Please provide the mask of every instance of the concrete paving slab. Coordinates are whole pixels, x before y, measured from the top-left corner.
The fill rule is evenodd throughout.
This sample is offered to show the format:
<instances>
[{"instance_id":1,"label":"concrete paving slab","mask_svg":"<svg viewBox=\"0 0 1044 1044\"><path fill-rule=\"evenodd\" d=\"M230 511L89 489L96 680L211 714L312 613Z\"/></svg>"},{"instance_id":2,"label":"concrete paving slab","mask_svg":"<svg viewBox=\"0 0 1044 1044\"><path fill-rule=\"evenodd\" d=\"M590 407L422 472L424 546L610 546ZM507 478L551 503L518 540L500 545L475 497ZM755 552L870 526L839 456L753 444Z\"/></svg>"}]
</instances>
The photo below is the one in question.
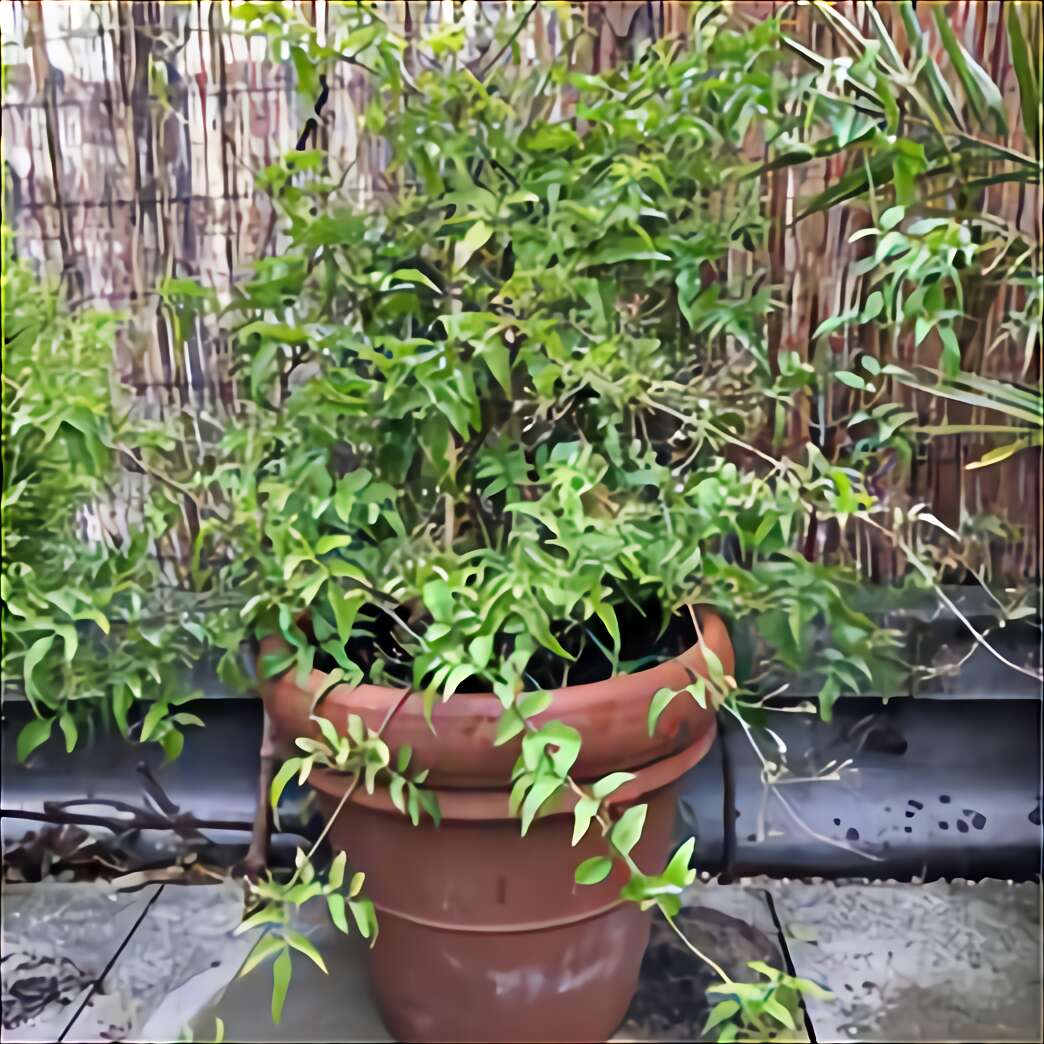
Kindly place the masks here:
<instances>
[{"instance_id":1,"label":"concrete paving slab","mask_svg":"<svg viewBox=\"0 0 1044 1044\"><path fill-rule=\"evenodd\" d=\"M380 1020L370 995L365 968L366 942L356 934L346 937L331 925L321 900L303 907L298 928L309 937L322 954L330 972L326 976L306 956L292 954L292 978L280 1025L274 1025L271 1016L271 970L269 961L245 977L234 978L219 996L191 1020L192 1033L200 1040L208 1040L218 1017L224 1021L225 1040L241 1042L279 1042L285 1044L395 1044Z\"/></svg>"},{"instance_id":2,"label":"concrete paving slab","mask_svg":"<svg viewBox=\"0 0 1044 1044\"><path fill-rule=\"evenodd\" d=\"M347 939L323 921L323 911L318 907L305 928L331 969L327 978L307 958L294 956L293 979L280 1027L272 1026L269 1012L271 985L270 971L265 967L231 983L220 999L200 1013L191 1026L200 1039L213 1028L215 1016L223 1020L226 1038L235 1041L331 1044L395 1044L381 1022L369 993L365 967L365 942L355 937ZM657 917L643 965L638 993L612 1044L637 1044L699 1040L709 1007L704 995L706 987L716 980L712 972L690 953L663 920ZM783 968L777 932L762 890L708 883L693 887L678 921L690 942L716 958L734 978L750 981L757 977L745 966L747 961L760 959Z\"/></svg>"},{"instance_id":3,"label":"concrete paving slab","mask_svg":"<svg viewBox=\"0 0 1044 1044\"><path fill-rule=\"evenodd\" d=\"M238 886L151 888L128 895L93 885L48 884L7 888L4 893L4 1041L176 1040L187 1022L198 1040L213 1040L215 1016L224 1020L226 1041L393 1044L372 1004L365 969L365 941L335 932L318 902L299 924L324 954L331 971L328 978L303 956L294 955L294 979L280 1027L270 1019L271 970L263 967L244 978L234 977L253 941L231 936L242 907ZM817 1041L1039 1041L1041 1037L1041 894L1038 886L999 882L872 885L758 881L730 885L698 884L689 891L679 922L687 938L737 977L753 978L745 963L756 958L783 968L789 955L797 971L834 991L834 1002L806 1001ZM655 921L636 996L615 1044L700 1040L708 1006L704 994L714 977L660 919ZM112 961L99 990L88 992ZM782 953L776 918L787 942Z\"/></svg>"},{"instance_id":4,"label":"concrete paving slab","mask_svg":"<svg viewBox=\"0 0 1044 1044\"><path fill-rule=\"evenodd\" d=\"M638 991L614 1042L666 1042L703 1040L702 1030L711 1007L719 997L708 1003L705 991L718 977L692 953L661 917L654 917L650 942L642 966ZM720 964L729 975L738 981L755 981L759 977L746 966L749 961L760 960L779 968L785 968L777 930L763 889L709 882L694 885L685 895L683 908L676 920L688 941ZM807 1039L802 1031L794 1040Z\"/></svg>"},{"instance_id":5,"label":"concrete paving slab","mask_svg":"<svg viewBox=\"0 0 1044 1044\"><path fill-rule=\"evenodd\" d=\"M193 1016L210 1003L236 974L259 933L234 936L233 931L242 919L243 899L242 885L227 881L214 885L195 886L165 885L84 1009L67 1030L66 1039L78 1041L177 1041Z\"/></svg>"},{"instance_id":6,"label":"concrete paving slab","mask_svg":"<svg viewBox=\"0 0 1044 1044\"><path fill-rule=\"evenodd\" d=\"M1042 1041L1041 886L990 880L976 884L944 881L918 885L891 883L860 885L773 883L772 893L796 971L828 986L836 996L835 1002L808 1001L807 1005L818 1041L917 1042L1037 1042Z\"/></svg>"},{"instance_id":7,"label":"concrete paving slab","mask_svg":"<svg viewBox=\"0 0 1044 1044\"><path fill-rule=\"evenodd\" d=\"M159 893L159 885L149 885L135 892L122 892L94 883L5 884L2 893L2 1020L4 1043L54 1042L63 1038L81 1006L91 998L95 985Z\"/></svg>"}]
</instances>

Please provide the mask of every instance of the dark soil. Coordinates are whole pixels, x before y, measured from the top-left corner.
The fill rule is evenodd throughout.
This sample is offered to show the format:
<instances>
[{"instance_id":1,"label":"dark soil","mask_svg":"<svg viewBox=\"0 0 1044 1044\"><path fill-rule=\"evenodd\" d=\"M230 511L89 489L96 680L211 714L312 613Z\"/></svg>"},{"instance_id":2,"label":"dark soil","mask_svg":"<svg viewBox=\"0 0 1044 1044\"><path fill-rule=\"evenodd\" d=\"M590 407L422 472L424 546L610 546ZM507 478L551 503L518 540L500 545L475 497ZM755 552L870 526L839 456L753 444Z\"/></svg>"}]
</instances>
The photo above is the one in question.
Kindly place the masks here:
<instances>
[{"instance_id":1,"label":"dark soil","mask_svg":"<svg viewBox=\"0 0 1044 1044\"><path fill-rule=\"evenodd\" d=\"M556 635L564 647L577 657L570 663L542 648L531 662L527 675L528 689L554 689L564 684L584 684L607 679L612 674L610 661L598 645L609 646L609 638L599 620L593 618ZM644 613L628 604L616 607L621 635L620 673L644 669L678 654L695 642L695 633L688 613L674 616L661 635L662 619L658 607L649 607ZM396 639L396 632L403 633L391 614L372 609L361 613L356 623L366 631L354 636L346 647L346 655L370 677L375 663L383 661L386 680L408 685L411 675L408 655ZM314 664L320 670L330 672L337 666L335 658L323 649L317 649ZM462 683L458 692L486 692L490 686L479 678L473 678ZM408 626L420 633L426 624L421 620ZM407 616L403 612L400 617L404 624ZM508 651L502 647L498 652L502 655ZM314 640L309 627L305 631Z\"/></svg>"}]
</instances>

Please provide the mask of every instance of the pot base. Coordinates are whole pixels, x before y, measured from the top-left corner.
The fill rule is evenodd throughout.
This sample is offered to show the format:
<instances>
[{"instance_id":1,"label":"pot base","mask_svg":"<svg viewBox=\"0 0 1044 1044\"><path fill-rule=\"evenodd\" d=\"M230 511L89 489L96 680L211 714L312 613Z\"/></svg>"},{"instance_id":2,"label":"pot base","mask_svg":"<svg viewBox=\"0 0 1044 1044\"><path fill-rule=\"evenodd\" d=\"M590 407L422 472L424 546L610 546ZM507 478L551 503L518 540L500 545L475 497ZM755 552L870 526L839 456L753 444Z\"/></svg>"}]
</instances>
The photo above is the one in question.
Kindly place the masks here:
<instances>
[{"instance_id":1,"label":"pot base","mask_svg":"<svg viewBox=\"0 0 1044 1044\"><path fill-rule=\"evenodd\" d=\"M580 1044L608 1040L623 1020L637 985L639 970L650 932L650 916L630 902L583 921L526 932L463 932L422 925L388 914L381 914L379 938L370 953L372 984L380 1015L391 1034L404 1044L508 1042L566 1042Z\"/></svg>"},{"instance_id":2,"label":"pot base","mask_svg":"<svg viewBox=\"0 0 1044 1044\"><path fill-rule=\"evenodd\" d=\"M574 818L565 810L536 818L525 837L503 807L506 795L453 793L439 828L426 818L416 828L377 793L349 800L331 825L331 846L347 852L350 869L366 872L366 889L378 912L379 935L368 955L372 986L383 1021L397 1040L405 1042L598 1042L610 1037L623 1019L637 987L640 965L649 937L651 914L618 898L629 872L619 860L606 880L592 887L575 884L575 869L585 859L606 854L605 843L596 824L575 847L570 844ZM675 779L706 751L706 740L675 757L639 770L624 801L612 804L613 815L642 799L648 805L642 836L631 854L645 873L661 872L668 858L676 809ZM319 773L313 778L325 814L334 814L344 782Z\"/></svg>"}]
</instances>

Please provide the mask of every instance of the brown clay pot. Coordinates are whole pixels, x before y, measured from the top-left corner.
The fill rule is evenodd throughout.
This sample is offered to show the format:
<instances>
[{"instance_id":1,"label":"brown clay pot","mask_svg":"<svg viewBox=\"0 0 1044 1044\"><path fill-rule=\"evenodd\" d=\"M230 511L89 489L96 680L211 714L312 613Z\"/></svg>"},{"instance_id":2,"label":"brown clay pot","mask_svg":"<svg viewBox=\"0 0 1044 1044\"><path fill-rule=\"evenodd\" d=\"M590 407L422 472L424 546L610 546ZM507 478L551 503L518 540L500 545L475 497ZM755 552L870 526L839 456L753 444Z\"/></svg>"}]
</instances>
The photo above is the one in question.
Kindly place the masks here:
<instances>
[{"instance_id":1,"label":"brown clay pot","mask_svg":"<svg viewBox=\"0 0 1044 1044\"><path fill-rule=\"evenodd\" d=\"M411 767L429 767L442 815L440 828L425 818L417 828L395 810L386 791L354 791L330 828L333 849L347 851L351 869L367 872L366 888L377 909L380 932L369 958L373 989L384 1023L402 1042L603 1041L616 1030L632 998L649 932L649 914L618 898L627 873L620 863L599 886L579 886L573 879L578 863L606 851L596 826L575 848L571 846L573 796L567 793L535 820L524 839L508 807L509 779L521 740L497 749L492 743L502 706L492 694L460 694L434 709L435 736L424 721L420 699L386 687L341 685L326 694L319 711L343 730L349 713L359 714L373 730L379 728L392 708L401 703L382 734L393 751L406 742L415 749ZM598 683L557 689L548 710L533 721L558 719L579 729L584 743L573 776L590 780L612 771L629 770L636 776L612 795L609 804L613 816L640 800L648 803L646 823L633 857L644 872L660 872L668 859L675 813L674 781L705 755L715 736L715 715L686 698L676 698L664 713L652 738L647 729L648 702L660 687L681 688L706 669L702 653L694 646L677 658L648 670ZM326 675L314 670L306 688L296 686L292 672L261 686L278 737L284 741L317 732L309 717L313 693L325 685ZM723 622L714 614L703 612L703 638L731 674L734 656ZM344 777L318 770L310 776L326 815L333 815L344 793ZM280 651L278 639L264 642L261 653Z\"/></svg>"},{"instance_id":2,"label":"brown clay pot","mask_svg":"<svg viewBox=\"0 0 1044 1044\"><path fill-rule=\"evenodd\" d=\"M654 736L649 737L646 718L653 693L664 687L680 689L707 670L699 646L692 646L679 656L650 669L590 684L564 687L553 692L548 710L530 720L538 727L548 720L559 720L579 730L583 740L573 777L586 782L613 771L628 770L671 755L697 742L713 726L714 714L687 698L675 698L659 718ZM436 704L432 714L434 735L424 718L422 697L413 694L403 701L404 690L366 684L353 687L342 683L329 690L316 711L343 732L349 712L359 715L370 729L378 730L393 707L402 702L382 734L392 751L407 743L413 750L412 767L429 769L428 784L435 787L496 788L505 786L520 750L521 738L500 747L492 746L503 707L493 694L457 693L449 702ZM304 687L297 686L293 670L260 686L278 740L285 744L300 736L318 736L318 728L310 718L312 695L325 689L329 675L314 669ZM703 640L722 662L727 675L734 672L733 650L724 624L715 613L701 611ZM284 652L288 648L279 637L270 637L261 644L261 654Z\"/></svg>"}]
</instances>

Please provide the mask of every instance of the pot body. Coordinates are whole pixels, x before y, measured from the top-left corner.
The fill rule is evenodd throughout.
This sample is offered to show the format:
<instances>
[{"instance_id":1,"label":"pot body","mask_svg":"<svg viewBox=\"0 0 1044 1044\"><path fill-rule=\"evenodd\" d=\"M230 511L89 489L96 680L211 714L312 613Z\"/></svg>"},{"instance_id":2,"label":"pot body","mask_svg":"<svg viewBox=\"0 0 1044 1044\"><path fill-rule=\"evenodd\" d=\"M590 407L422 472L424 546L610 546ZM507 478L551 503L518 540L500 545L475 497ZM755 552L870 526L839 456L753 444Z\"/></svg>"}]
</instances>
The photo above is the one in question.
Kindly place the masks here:
<instances>
[{"instance_id":1,"label":"pot body","mask_svg":"<svg viewBox=\"0 0 1044 1044\"><path fill-rule=\"evenodd\" d=\"M315 693L326 692L317 710L343 732L349 714L357 714L395 750L405 743L413 746L412 768L426 768L443 817L438 828L426 817L416 828L395 809L386 790L354 790L331 825L330 844L347 853L350 868L366 872L366 891L378 911L379 935L369 957L373 991L386 1026L402 1042L604 1041L618 1028L634 995L651 916L618 898L628 872L618 860L606 880L590 887L575 884L575 868L584 860L607 852L596 823L575 847L571 844L575 798L568 790L546 803L524 838L509 807L510 780L521 740L495 747L493 742L502 707L493 694L460 694L433 709L434 735L424 718L420 696L372 685L328 687L328 676L315 670L303 686L290 673L260 686L267 710L282 742L319 732L309 717ZM645 671L554 691L549 708L531 721L559 720L579 730L583 743L571 775L582 782L622 769L634 775L606 801L611 816L640 801L649 803L644 828L632 855L644 873L660 873L667 862L675 814L674 782L708 751L716 732L714 712L681 695L666 708L652 737L646 725L650 700L660 687L681 689L707 670L703 654L695 645L678 657ZM735 660L724 624L715 614L703 612L703 639L731 675ZM309 776L328 817L341 805L345 778L318 769ZM280 639L267 639L261 653L282 651Z\"/></svg>"},{"instance_id":2,"label":"pot body","mask_svg":"<svg viewBox=\"0 0 1044 1044\"><path fill-rule=\"evenodd\" d=\"M347 802L330 831L331 846L347 852L350 868L366 872L366 891L378 910L379 932L368 961L372 987L383 1021L397 1040L405 1042L587 1042L607 1040L622 1021L637 987L640 966L649 935L651 914L617 898L628 873L618 861L607 880L593 887L575 884L575 869L583 859L606 853L596 824L575 848L571 846L573 817L564 810L536 819L523 839L500 794L456 792L439 827L426 818L417 828L391 808ZM646 823L633 855L644 872L659 872L668 860L675 813L675 786L671 783L639 796L648 803ZM334 813L343 784L325 776L319 796L325 815ZM674 775L702 751L687 752L666 775ZM634 800L614 806L614 816Z\"/></svg>"}]
</instances>

